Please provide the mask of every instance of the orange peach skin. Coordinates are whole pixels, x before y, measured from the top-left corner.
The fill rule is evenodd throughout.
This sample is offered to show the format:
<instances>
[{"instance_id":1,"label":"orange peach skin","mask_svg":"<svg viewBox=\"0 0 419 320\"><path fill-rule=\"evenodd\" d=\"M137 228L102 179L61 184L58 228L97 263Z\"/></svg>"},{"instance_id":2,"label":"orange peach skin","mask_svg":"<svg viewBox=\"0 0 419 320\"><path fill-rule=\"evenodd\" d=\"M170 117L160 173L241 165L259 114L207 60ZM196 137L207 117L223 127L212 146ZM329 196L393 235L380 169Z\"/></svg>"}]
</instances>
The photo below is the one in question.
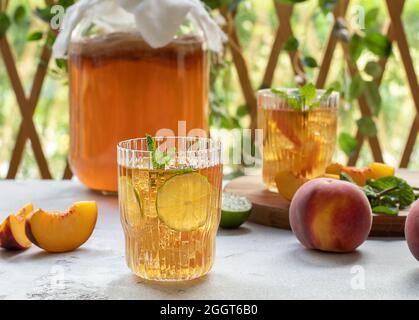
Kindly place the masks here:
<instances>
[{"instance_id":1,"label":"orange peach skin","mask_svg":"<svg viewBox=\"0 0 419 320\"><path fill-rule=\"evenodd\" d=\"M24 250L30 247L31 243L25 234L25 221L27 217L32 212L33 208L32 203L27 203L16 215L10 214L6 219L0 226L0 247L9 250Z\"/></svg>"},{"instance_id":2,"label":"orange peach skin","mask_svg":"<svg viewBox=\"0 0 419 320\"><path fill-rule=\"evenodd\" d=\"M332 179L322 178L318 178L305 183L296 193L291 203L290 210L290 221L291 227L298 240L307 248L335 252L352 252L366 240L371 229L372 223L372 212L367 198L363 192L355 185L351 183Z\"/></svg>"}]
</instances>

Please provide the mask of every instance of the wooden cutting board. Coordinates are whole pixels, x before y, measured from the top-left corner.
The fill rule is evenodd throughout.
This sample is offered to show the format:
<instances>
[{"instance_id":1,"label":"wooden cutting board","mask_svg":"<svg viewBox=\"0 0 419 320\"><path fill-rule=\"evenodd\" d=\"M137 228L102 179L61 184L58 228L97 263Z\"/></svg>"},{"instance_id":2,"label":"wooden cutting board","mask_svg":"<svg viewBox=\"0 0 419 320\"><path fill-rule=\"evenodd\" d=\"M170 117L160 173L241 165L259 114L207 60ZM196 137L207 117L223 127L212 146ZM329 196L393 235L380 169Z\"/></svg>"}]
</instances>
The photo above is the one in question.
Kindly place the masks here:
<instances>
[{"instance_id":1,"label":"wooden cutting board","mask_svg":"<svg viewBox=\"0 0 419 320\"><path fill-rule=\"evenodd\" d=\"M224 190L228 192L235 192L247 197L253 203L253 209L249 221L260 224L285 229L290 229L288 214L289 214L289 202L277 193L268 191L263 184L260 176L244 176L235 179L226 185ZM404 225L408 212L405 210L400 212L398 216L374 215L370 236L389 237L404 237ZM419 172L410 171L403 169L399 169L396 175L407 180L412 186L419 186Z\"/></svg>"}]
</instances>

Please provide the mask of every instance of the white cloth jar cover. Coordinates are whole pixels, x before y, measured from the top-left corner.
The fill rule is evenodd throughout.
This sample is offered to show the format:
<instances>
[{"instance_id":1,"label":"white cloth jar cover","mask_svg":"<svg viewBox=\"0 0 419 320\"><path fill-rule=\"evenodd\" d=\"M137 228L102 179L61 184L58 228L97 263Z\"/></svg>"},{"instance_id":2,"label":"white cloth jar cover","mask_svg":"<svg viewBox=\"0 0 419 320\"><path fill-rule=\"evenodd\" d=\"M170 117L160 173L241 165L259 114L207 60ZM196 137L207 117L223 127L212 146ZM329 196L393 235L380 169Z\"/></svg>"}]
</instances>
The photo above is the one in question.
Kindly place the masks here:
<instances>
[{"instance_id":1,"label":"white cloth jar cover","mask_svg":"<svg viewBox=\"0 0 419 320\"><path fill-rule=\"evenodd\" d=\"M173 39L182 23L183 23L189 13L195 22L203 30L206 40L209 49L216 52L222 51L223 44L226 40L226 36L209 14L200 0L81 0L67 9L62 28L57 38L53 48L54 57L61 58L66 56L71 37L73 30L83 21L88 22L97 22L98 18L104 25L105 23L111 32L114 26L134 26L147 43L154 48L162 47L170 43Z\"/></svg>"}]
</instances>

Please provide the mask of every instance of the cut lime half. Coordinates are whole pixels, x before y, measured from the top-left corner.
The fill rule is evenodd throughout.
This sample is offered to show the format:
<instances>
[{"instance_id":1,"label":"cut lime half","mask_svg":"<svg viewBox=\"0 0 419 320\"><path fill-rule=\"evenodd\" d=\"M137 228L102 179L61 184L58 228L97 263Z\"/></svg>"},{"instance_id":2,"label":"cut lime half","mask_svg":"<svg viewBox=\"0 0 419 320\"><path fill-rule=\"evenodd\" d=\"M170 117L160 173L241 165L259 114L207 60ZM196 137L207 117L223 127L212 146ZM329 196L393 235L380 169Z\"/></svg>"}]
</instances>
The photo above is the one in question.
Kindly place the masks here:
<instances>
[{"instance_id":1,"label":"cut lime half","mask_svg":"<svg viewBox=\"0 0 419 320\"><path fill-rule=\"evenodd\" d=\"M241 225L247 220L251 213L252 205L250 201L246 197L233 193L227 192L223 192L222 197L222 205L221 216L220 227L227 229L232 229L237 228Z\"/></svg>"},{"instance_id":2,"label":"cut lime half","mask_svg":"<svg viewBox=\"0 0 419 320\"><path fill-rule=\"evenodd\" d=\"M139 195L135 189L131 178L127 176L121 176L118 181L119 185L118 186L119 188L118 193L120 200L121 205L127 220L130 225L134 226L139 224L141 216L143 216L141 205L141 201Z\"/></svg>"},{"instance_id":3,"label":"cut lime half","mask_svg":"<svg viewBox=\"0 0 419 320\"><path fill-rule=\"evenodd\" d=\"M211 206L212 190L211 185L206 177L198 173L186 173L176 175L170 178L158 189L156 205L158 216L162 222L170 228L174 230L182 232L195 230L204 225L207 219Z\"/></svg>"}]
</instances>

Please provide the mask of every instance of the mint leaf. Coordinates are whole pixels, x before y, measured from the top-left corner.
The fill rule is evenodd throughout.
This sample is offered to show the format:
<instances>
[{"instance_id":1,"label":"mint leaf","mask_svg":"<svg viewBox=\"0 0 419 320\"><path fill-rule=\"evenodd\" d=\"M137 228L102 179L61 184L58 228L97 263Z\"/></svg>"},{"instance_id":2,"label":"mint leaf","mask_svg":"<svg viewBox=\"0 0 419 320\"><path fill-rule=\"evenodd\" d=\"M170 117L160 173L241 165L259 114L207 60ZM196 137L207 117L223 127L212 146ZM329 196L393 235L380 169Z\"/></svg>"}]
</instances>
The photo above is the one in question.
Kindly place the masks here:
<instances>
[{"instance_id":1,"label":"mint leaf","mask_svg":"<svg viewBox=\"0 0 419 320\"><path fill-rule=\"evenodd\" d=\"M313 103L312 102L316 97L316 89L315 85L311 83L308 83L299 89L299 93L300 93L303 105L303 107L311 107L309 106Z\"/></svg>"},{"instance_id":2,"label":"mint leaf","mask_svg":"<svg viewBox=\"0 0 419 320\"><path fill-rule=\"evenodd\" d=\"M400 210L396 207L379 206L375 206L377 207L372 208L372 212L378 214L393 215L397 215L399 211Z\"/></svg>"},{"instance_id":3,"label":"mint leaf","mask_svg":"<svg viewBox=\"0 0 419 320\"><path fill-rule=\"evenodd\" d=\"M158 151L156 151L155 156L156 161L159 165L160 166L164 167L169 164L169 163L174 157L176 153L176 150L173 146L173 148L166 152Z\"/></svg>"},{"instance_id":4,"label":"mint leaf","mask_svg":"<svg viewBox=\"0 0 419 320\"><path fill-rule=\"evenodd\" d=\"M404 180L400 178L392 176L388 176L377 180L368 180L367 184L382 194L385 192L385 196L391 197L399 203L399 208L403 209L407 207L415 201L416 197L412 187ZM387 201L390 199L382 197L380 201ZM384 191L388 190L387 192Z\"/></svg>"},{"instance_id":5,"label":"mint leaf","mask_svg":"<svg viewBox=\"0 0 419 320\"><path fill-rule=\"evenodd\" d=\"M153 169L160 169L160 166L156 159L156 146L154 138L151 135L147 134L146 135L146 139L148 151L152 153L151 154Z\"/></svg>"},{"instance_id":6,"label":"mint leaf","mask_svg":"<svg viewBox=\"0 0 419 320\"><path fill-rule=\"evenodd\" d=\"M317 97L317 89L313 83L308 83L296 90L287 92L279 89L271 88L271 92L278 95L287 102L288 106L296 110L301 111L311 110L312 109L320 106L322 99L327 99L333 91L332 89L326 90L320 99L316 99Z\"/></svg>"},{"instance_id":7,"label":"mint leaf","mask_svg":"<svg viewBox=\"0 0 419 320\"><path fill-rule=\"evenodd\" d=\"M299 89L299 92L301 96L305 101L306 103L312 100L316 97L316 89L315 85L311 83L308 83Z\"/></svg>"},{"instance_id":8,"label":"mint leaf","mask_svg":"<svg viewBox=\"0 0 419 320\"><path fill-rule=\"evenodd\" d=\"M362 187L362 190L369 199L374 199L378 198L377 190L376 192L374 189L374 188L368 185L364 185L366 186Z\"/></svg>"}]
</instances>

